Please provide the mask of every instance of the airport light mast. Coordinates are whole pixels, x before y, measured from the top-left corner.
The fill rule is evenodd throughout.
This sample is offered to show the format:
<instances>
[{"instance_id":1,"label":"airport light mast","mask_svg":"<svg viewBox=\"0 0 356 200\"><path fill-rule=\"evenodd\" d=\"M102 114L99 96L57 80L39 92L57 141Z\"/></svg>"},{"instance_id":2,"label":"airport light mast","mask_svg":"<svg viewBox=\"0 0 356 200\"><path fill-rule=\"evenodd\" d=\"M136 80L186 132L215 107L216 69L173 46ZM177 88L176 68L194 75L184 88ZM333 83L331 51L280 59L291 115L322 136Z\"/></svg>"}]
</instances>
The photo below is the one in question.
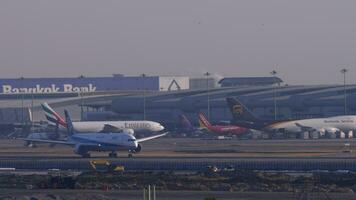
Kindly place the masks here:
<instances>
[{"instance_id":1,"label":"airport light mast","mask_svg":"<svg viewBox=\"0 0 356 200\"><path fill-rule=\"evenodd\" d=\"M348 71L348 69L344 68L340 71L343 75L344 79L344 115L347 115L347 100L346 85L346 74Z\"/></svg>"},{"instance_id":2,"label":"airport light mast","mask_svg":"<svg viewBox=\"0 0 356 200\"><path fill-rule=\"evenodd\" d=\"M83 102L83 91L81 90L79 91L80 101L81 116L81 121L85 120L84 119L84 115ZM86 78L83 76L85 75L80 75L79 77L80 83L81 85L82 79Z\"/></svg>"},{"instance_id":3,"label":"airport light mast","mask_svg":"<svg viewBox=\"0 0 356 200\"><path fill-rule=\"evenodd\" d=\"M30 115L31 129L31 134L34 130L34 122L33 117L34 103L34 95L32 91L31 94L31 111Z\"/></svg>"},{"instance_id":4,"label":"airport light mast","mask_svg":"<svg viewBox=\"0 0 356 200\"><path fill-rule=\"evenodd\" d=\"M209 80L209 76L212 75L208 72L204 73L205 77L206 75L207 92L207 115L209 122L210 120L210 93Z\"/></svg>"},{"instance_id":5,"label":"airport light mast","mask_svg":"<svg viewBox=\"0 0 356 200\"><path fill-rule=\"evenodd\" d=\"M277 109L276 94L276 84L275 82L273 89L273 93L274 109L274 120L277 120ZM272 77L276 77L277 73L274 69L273 71L269 73L272 75L274 76Z\"/></svg>"},{"instance_id":6,"label":"airport light mast","mask_svg":"<svg viewBox=\"0 0 356 200\"><path fill-rule=\"evenodd\" d=\"M146 120L146 91L145 84L146 74L142 73L144 74L141 75L143 79L143 120Z\"/></svg>"},{"instance_id":7,"label":"airport light mast","mask_svg":"<svg viewBox=\"0 0 356 200\"><path fill-rule=\"evenodd\" d=\"M23 130L24 128L24 92L22 89L21 94L21 126L23 132L25 130ZM24 82L24 77L20 77L21 86L22 88L24 87L23 80Z\"/></svg>"}]
</instances>

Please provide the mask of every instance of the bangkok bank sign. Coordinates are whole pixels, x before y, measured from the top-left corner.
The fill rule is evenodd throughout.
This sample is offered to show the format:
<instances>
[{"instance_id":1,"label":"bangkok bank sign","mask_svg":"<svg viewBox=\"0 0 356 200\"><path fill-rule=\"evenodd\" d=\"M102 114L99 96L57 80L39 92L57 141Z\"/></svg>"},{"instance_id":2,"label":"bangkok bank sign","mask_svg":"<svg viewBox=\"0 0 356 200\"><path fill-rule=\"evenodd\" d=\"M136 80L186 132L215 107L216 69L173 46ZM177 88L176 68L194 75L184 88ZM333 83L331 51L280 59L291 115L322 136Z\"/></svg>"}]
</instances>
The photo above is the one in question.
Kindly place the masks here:
<instances>
[{"instance_id":1,"label":"bangkok bank sign","mask_svg":"<svg viewBox=\"0 0 356 200\"><path fill-rule=\"evenodd\" d=\"M90 92L95 92L97 88L93 84L89 84L85 86L75 86L72 84L64 84L60 86L55 85L57 84L52 84L48 86L42 86L39 84L34 85L36 86L30 87L14 87L11 85L2 85L2 93L5 94L29 93L57 93L62 92L69 93Z\"/></svg>"}]
</instances>

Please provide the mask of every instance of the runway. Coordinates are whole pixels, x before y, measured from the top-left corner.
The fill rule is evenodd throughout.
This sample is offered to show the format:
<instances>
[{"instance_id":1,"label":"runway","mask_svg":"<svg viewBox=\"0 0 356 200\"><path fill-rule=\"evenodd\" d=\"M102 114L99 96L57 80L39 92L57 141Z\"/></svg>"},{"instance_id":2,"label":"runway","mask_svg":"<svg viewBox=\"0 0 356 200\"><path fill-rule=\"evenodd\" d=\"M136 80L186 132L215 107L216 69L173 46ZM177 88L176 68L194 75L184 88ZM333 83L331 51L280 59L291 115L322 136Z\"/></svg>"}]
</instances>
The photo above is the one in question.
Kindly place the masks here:
<instances>
[{"instance_id":1,"label":"runway","mask_svg":"<svg viewBox=\"0 0 356 200\"><path fill-rule=\"evenodd\" d=\"M356 158L355 153L356 140L263 140L259 141L247 140L205 140L186 138L182 139L172 138L164 138L151 141L143 144L143 151L139 154L135 154L133 158L127 158L127 152L121 152L120 157L115 159L107 159L107 153L93 153L93 158L83 158L73 153L73 149L63 146L57 146L54 148L50 148L46 145L35 148L28 148L23 146L21 141L15 140L0 140L1 149L0 152L0 168L15 168L18 170L36 170L41 171L51 169L55 169L79 171L86 171L90 170L89 160L98 159L106 159L110 160L115 164L124 166L126 170L167 171L204 171L209 166L216 166L221 169L231 167L241 170L273 170L302 171L325 170L333 171L342 170L356 171ZM345 143L349 143L351 152L347 153L342 153Z\"/></svg>"},{"instance_id":2,"label":"runway","mask_svg":"<svg viewBox=\"0 0 356 200\"><path fill-rule=\"evenodd\" d=\"M291 157L295 158L316 157L356 157L356 140L341 140L337 139L333 140L206 140L190 138L162 138L142 143L142 151L135 157L166 157L170 158L175 157L229 157L233 158L238 157ZM20 140L0 140L0 156L18 156L25 157L29 156L48 157L68 157L75 156L73 149L67 146L58 145L52 148L44 144L40 145L36 148L28 148L24 146L24 142ZM102 157L106 157L108 153L92 152L92 156ZM346 143L349 144L351 152L346 154L343 151ZM119 152L119 157L127 157L127 152Z\"/></svg>"}]
</instances>

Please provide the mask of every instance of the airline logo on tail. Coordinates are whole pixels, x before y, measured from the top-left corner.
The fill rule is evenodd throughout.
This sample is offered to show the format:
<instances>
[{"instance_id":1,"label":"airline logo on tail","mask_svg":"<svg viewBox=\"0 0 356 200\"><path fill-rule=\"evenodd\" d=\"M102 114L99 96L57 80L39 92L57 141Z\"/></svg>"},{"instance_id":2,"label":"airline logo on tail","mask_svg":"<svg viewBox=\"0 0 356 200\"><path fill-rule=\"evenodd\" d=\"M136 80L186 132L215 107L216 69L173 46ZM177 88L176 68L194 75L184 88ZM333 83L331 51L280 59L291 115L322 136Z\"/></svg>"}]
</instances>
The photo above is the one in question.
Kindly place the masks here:
<instances>
[{"instance_id":1,"label":"airline logo on tail","mask_svg":"<svg viewBox=\"0 0 356 200\"><path fill-rule=\"evenodd\" d=\"M244 111L243 108L243 106L238 104L239 105L234 105L232 109L233 113L237 115L242 115Z\"/></svg>"},{"instance_id":2,"label":"airline logo on tail","mask_svg":"<svg viewBox=\"0 0 356 200\"><path fill-rule=\"evenodd\" d=\"M238 100L234 98L229 97L226 99L231 112L235 120L252 121L260 121L260 119L255 116L249 109Z\"/></svg>"},{"instance_id":3,"label":"airline logo on tail","mask_svg":"<svg viewBox=\"0 0 356 200\"><path fill-rule=\"evenodd\" d=\"M68 126L67 125L67 124L63 118L57 113L45 102L46 103L41 104L43 110L44 110L46 118L50 123L54 124L58 124L64 127Z\"/></svg>"},{"instance_id":4,"label":"airline logo on tail","mask_svg":"<svg viewBox=\"0 0 356 200\"><path fill-rule=\"evenodd\" d=\"M210 122L207 120L203 114L199 113L199 123L201 128L207 129L209 130L211 126Z\"/></svg>"}]
</instances>

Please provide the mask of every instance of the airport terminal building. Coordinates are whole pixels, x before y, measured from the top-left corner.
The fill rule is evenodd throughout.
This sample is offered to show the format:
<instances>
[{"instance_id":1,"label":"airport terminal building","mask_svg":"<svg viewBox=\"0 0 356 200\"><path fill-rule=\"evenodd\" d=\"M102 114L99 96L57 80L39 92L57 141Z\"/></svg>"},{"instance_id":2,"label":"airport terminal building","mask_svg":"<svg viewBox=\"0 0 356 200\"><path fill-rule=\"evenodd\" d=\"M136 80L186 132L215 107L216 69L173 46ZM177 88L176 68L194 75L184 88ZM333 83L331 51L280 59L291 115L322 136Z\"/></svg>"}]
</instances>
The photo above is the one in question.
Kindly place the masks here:
<instances>
[{"instance_id":1,"label":"airport terminal building","mask_svg":"<svg viewBox=\"0 0 356 200\"><path fill-rule=\"evenodd\" d=\"M0 122L1 130L7 132L17 126L27 125L34 121L37 122L45 119L40 107L40 103L47 102L60 112L58 113L63 113L64 108L70 110L74 120L79 120L88 114L90 108L96 111L102 111L95 114L96 120L104 119L103 115L107 118L117 118L115 113L110 112L110 103L115 97L156 92L180 90L185 90L189 89L189 77L177 76L126 76L119 74L114 74L113 76L105 77L86 77L82 76L76 77L50 78L26 78L26 77L6 79L0 79ZM85 104L89 104L94 107L84 107ZM92 105L98 105L97 107Z\"/></svg>"},{"instance_id":2,"label":"airport terminal building","mask_svg":"<svg viewBox=\"0 0 356 200\"><path fill-rule=\"evenodd\" d=\"M167 93L153 94L146 98L146 114L150 119L163 121L174 126L178 120L178 115L183 113L187 115L189 119L197 123L197 113L200 112L207 114L208 99L210 102L211 121L215 122L231 120L232 117L226 103L226 97L234 97L239 99L260 118L270 119L274 119L274 94L276 94L275 98L277 106L277 119L296 119L342 115L344 114L344 87L340 85L324 85L322 86L262 86L240 87L230 87L218 88L207 90L198 90L180 91ZM118 97L112 101L112 108L114 112L120 112L129 116L136 116L136 118L142 117L140 110L143 99L141 95L134 95L127 97ZM350 85L346 87L347 111L348 114L356 114L356 85Z\"/></svg>"},{"instance_id":3,"label":"airport terminal building","mask_svg":"<svg viewBox=\"0 0 356 200\"><path fill-rule=\"evenodd\" d=\"M197 112L207 113L208 100L210 105L211 119L214 123L231 120L231 115L226 103L226 97L237 97L259 117L264 118L274 118L274 99L277 104L277 119L295 119L343 115L345 106L344 99L344 85L317 85L285 86L280 78L274 77L231 77L217 80L217 87L208 79L194 80L188 77L176 76L131 76L115 75L110 77L91 77L57 78L32 78L0 79L0 125L10 131L11 125L28 124L34 121L45 120L39 104L46 101L60 113L66 108L70 110L74 119L97 120L132 119L143 119L144 109L146 119L161 122L170 129L176 128L179 124L178 115L185 114L192 122L197 123ZM348 114L356 114L356 85L346 85L346 109Z\"/></svg>"}]
</instances>

